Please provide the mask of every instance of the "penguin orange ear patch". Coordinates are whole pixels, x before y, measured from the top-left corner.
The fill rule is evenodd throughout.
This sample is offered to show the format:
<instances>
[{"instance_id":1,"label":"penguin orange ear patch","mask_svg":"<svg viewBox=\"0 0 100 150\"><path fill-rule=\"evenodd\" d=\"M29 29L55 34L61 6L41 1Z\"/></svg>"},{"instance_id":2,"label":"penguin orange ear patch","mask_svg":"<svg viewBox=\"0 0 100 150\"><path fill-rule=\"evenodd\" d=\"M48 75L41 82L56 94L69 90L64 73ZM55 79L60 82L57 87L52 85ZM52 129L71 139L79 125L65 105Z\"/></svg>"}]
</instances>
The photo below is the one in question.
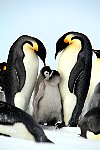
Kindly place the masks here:
<instances>
[{"instance_id":1,"label":"penguin orange ear patch","mask_svg":"<svg viewBox=\"0 0 100 150\"><path fill-rule=\"evenodd\" d=\"M6 66L5 67L4 65L3 70L6 70Z\"/></svg>"},{"instance_id":2,"label":"penguin orange ear patch","mask_svg":"<svg viewBox=\"0 0 100 150\"><path fill-rule=\"evenodd\" d=\"M71 39L66 37L64 40L64 43L68 43L71 44L72 43Z\"/></svg>"},{"instance_id":3,"label":"penguin orange ear patch","mask_svg":"<svg viewBox=\"0 0 100 150\"><path fill-rule=\"evenodd\" d=\"M33 50L38 51L38 45L35 41L33 45Z\"/></svg>"}]
</instances>

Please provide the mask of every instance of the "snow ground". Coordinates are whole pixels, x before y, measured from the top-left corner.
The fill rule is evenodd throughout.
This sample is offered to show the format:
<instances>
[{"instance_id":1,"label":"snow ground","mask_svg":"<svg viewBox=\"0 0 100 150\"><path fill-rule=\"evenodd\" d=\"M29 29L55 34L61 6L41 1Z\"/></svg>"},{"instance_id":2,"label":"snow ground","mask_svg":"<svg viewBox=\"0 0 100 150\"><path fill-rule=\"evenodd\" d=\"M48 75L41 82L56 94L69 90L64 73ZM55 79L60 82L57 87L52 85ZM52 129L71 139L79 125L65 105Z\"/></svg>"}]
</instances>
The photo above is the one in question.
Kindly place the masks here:
<instances>
[{"instance_id":1,"label":"snow ground","mask_svg":"<svg viewBox=\"0 0 100 150\"><path fill-rule=\"evenodd\" d=\"M0 150L45 150L43 149L48 150L90 150L88 149L95 150L100 150L100 141L93 141L86 139L83 138L79 136L80 132L80 130L77 126L77 128L69 127L65 127L61 129L56 129L52 127L50 128L45 128L44 131L48 138L56 144L43 144L37 143L35 144L31 141L16 138L4 137L5 136L0 136Z\"/></svg>"}]
</instances>

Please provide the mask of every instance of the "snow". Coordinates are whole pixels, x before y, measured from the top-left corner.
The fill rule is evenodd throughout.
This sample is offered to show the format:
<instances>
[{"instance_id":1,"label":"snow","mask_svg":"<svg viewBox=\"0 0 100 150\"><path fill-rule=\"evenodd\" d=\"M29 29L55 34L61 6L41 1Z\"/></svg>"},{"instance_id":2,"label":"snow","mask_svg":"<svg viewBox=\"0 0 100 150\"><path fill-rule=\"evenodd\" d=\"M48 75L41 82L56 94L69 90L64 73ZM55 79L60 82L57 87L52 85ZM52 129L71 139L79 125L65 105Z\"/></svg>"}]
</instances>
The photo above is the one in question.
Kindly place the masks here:
<instances>
[{"instance_id":1,"label":"snow","mask_svg":"<svg viewBox=\"0 0 100 150\"><path fill-rule=\"evenodd\" d=\"M61 129L55 129L54 127L50 127L48 128L44 128L44 131L48 138L56 144L39 143L35 143L32 141L25 140L16 138L12 138L8 137L0 136L0 150L45 150L43 149L52 150L90 150L100 150L100 141L94 141L90 140L80 137L80 130L77 126L77 128L71 127L65 127Z\"/></svg>"}]
</instances>

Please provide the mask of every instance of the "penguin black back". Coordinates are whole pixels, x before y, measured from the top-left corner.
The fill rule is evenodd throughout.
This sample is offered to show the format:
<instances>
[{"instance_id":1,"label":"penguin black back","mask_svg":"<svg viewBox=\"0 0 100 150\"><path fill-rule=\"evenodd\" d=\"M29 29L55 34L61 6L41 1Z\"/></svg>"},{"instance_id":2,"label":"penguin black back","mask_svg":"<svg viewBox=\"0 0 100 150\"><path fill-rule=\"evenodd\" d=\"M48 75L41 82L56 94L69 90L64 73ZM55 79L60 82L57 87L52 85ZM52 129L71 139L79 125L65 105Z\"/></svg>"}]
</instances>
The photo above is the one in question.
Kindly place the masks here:
<instances>
[{"instance_id":1,"label":"penguin black back","mask_svg":"<svg viewBox=\"0 0 100 150\"><path fill-rule=\"evenodd\" d=\"M81 131L81 136L85 138L93 139L97 139L99 134L99 141L100 139L100 108L99 107L95 107L91 109L90 109L79 122L78 125L80 127ZM88 132L93 133L89 135Z\"/></svg>"},{"instance_id":2,"label":"penguin black back","mask_svg":"<svg viewBox=\"0 0 100 150\"><path fill-rule=\"evenodd\" d=\"M51 142L46 136L43 131L41 127L39 125L35 120L35 119L30 116L30 115L18 108L9 104L4 102L0 102L0 126L2 125L7 126L11 126L13 127L16 123L25 125L26 128L30 134L34 137L36 142ZM6 133L2 133L0 129L1 134L5 134ZM8 132L8 136L10 135Z\"/></svg>"}]
</instances>

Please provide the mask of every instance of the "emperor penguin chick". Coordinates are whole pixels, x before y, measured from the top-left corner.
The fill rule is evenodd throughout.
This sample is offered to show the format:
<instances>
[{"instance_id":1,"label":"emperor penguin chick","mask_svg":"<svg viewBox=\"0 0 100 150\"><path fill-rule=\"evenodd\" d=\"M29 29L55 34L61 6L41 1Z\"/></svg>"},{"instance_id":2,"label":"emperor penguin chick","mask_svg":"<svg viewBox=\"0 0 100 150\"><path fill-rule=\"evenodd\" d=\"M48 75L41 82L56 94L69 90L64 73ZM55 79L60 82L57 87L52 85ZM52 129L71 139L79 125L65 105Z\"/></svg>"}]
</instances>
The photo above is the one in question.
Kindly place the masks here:
<instances>
[{"instance_id":1,"label":"emperor penguin chick","mask_svg":"<svg viewBox=\"0 0 100 150\"><path fill-rule=\"evenodd\" d=\"M100 66L100 50L96 50L92 49L93 53L97 56L95 57L97 58L93 59L92 64L91 77L89 89L85 102L83 110L81 116L82 118L88 111L91 103L92 97L92 95L96 94L95 93L94 88L96 91L97 87L96 88L97 84L99 88L98 82L99 84L100 80L100 68L99 70Z\"/></svg>"},{"instance_id":2,"label":"emperor penguin chick","mask_svg":"<svg viewBox=\"0 0 100 150\"><path fill-rule=\"evenodd\" d=\"M94 107L88 111L79 122L78 125L80 127L81 133L80 135L85 138L93 140L100 140L100 107Z\"/></svg>"},{"instance_id":3,"label":"emperor penguin chick","mask_svg":"<svg viewBox=\"0 0 100 150\"><path fill-rule=\"evenodd\" d=\"M60 120L61 110L61 98L60 93L58 87L58 85L60 81L60 75L57 70L52 70L51 73L47 70L45 70L45 72L43 67L42 73L45 78L41 82L39 86L39 90L34 100L34 115L36 120L41 124L47 123L47 125L51 125L53 126Z\"/></svg>"},{"instance_id":4,"label":"emperor penguin chick","mask_svg":"<svg viewBox=\"0 0 100 150\"><path fill-rule=\"evenodd\" d=\"M0 135L2 135L16 138L20 138L24 139L31 140L34 142L51 142L46 136L43 130L39 124L37 123L35 119L24 111L16 107L5 102L0 102Z\"/></svg>"},{"instance_id":5,"label":"emperor penguin chick","mask_svg":"<svg viewBox=\"0 0 100 150\"><path fill-rule=\"evenodd\" d=\"M26 35L22 35L14 42L10 49L7 61L7 65L5 81L5 93L6 101L11 104L16 106L16 107L20 108L25 111L26 111L29 104L30 99L35 85L38 73L39 65L39 58L41 59L45 66L46 50L42 42L38 39L37 38Z\"/></svg>"},{"instance_id":6,"label":"emperor penguin chick","mask_svg":"<svg viewBox=\"0 0 100 150\"><path fill-rule=\"evenodd\" d=\"M59 58L58 67L58 72L59 72L61 77L61 81L59 84L59 88L60 90L63 107L63 121L62 123L66 125L73 126L77 126L80 114L81 114L84 104L88 91L89 87L91 74L92 58L92 46L90 41L87 36L81 33L75 32L68 32L58 39L57 43L56 44L56 48L55 59L59 52L61 52L61 54Z\"/></svg>"}]
</instances>

